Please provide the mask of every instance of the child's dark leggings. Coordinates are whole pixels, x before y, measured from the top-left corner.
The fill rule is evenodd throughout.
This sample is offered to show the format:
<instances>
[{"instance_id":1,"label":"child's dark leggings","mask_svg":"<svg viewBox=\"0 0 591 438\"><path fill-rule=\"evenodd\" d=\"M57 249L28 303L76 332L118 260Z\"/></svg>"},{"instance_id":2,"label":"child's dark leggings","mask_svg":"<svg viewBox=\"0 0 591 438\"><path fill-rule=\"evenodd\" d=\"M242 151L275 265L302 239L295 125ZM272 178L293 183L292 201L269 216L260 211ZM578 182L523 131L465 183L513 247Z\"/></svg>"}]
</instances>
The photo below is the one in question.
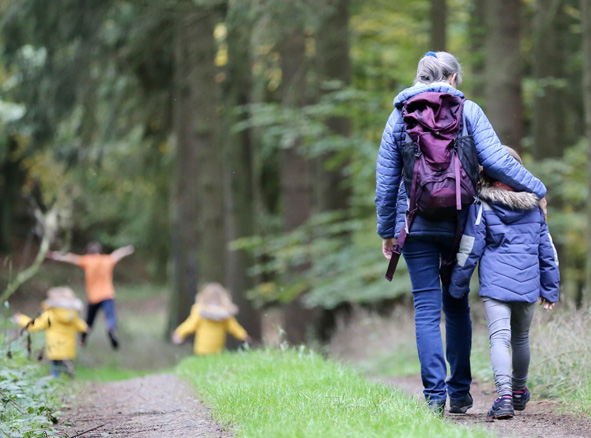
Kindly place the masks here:
<instances>
[{"instance_id":1,"label":"child's dark leggings","mask_svg":"<svg viewBox=\"0 0 591 438\"><path fill-rule=\"evenodd\" d=\"M490 338L490 349L496 389L499 397L512 394L512 390L523 390L526 385L530 360L529 330L535 309L535 303L517 302L504 302L488 298L483 298ZM512 358L510 351L510 346L512 351Z\"/></svg>"}]
</instances>

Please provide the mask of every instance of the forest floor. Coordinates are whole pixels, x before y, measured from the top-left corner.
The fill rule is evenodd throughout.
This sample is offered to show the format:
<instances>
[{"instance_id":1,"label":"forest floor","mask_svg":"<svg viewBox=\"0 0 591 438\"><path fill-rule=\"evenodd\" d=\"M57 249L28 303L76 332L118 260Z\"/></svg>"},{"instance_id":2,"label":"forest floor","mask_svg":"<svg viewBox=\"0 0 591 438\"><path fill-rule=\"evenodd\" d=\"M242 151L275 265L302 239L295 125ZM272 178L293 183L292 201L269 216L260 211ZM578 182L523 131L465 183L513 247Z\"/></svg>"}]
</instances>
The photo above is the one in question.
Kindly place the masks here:
<instances>
[{"instance_id":1,"label":"forest floor","mask_svg":"<svg viewBox=\"0 0 591 438\"><path fill-rule=\"evenodd\" d=\"M209 410L195 395L191 384L183 381L171 374L156 374L108 383L86 382L81 391L76 394L72 407L66 411L61 420L61 432L71 438L78 436L88 438L110 437L159 438L167 437L184 438L230 438L232 434L217 424L212 418Z\"/></svg>"},{"instance_id":2,"label":"forest floor","mask_svg":"<svg viewBox=\"0 0 591 438\"><path fill-rule=\"evenodd\" d=\"M87 348L81 350L76 366L77 390L60 420L62 436L92 438L113 436L147 438L172 436L181 438L186 437L226 438L234 435L214 421L208 408L197 397L192 385L181 380L172 373L173 367L184 357L192 354L192 344L188 342L181 346L172 346L162 338L166 320L166 298L158 289L143 291L122 289L118 305L122 350L113 352L104 333L104 318L100 316ZM332 357L358 367L364 372L383 383L399 387L412 396L422 398L422 386L420 377L416 375L418 360L414 343L414 328L409 313L403 309L386 320L371 318L360 318L340 327L328 348ZM567 415L557 399L533 399L524 412L517 412L513 420L500 420L490 423L486 423L486 413L495 397L493 382L474 381L471 392L476 405L465 415L446 414L446 420L469 426L482 426L492 431L499 437L563 437L568 438L591 437L591 417ZM410 366L403 377L375 377L392 375L386 369L370 372L364 366L363 361L378 357L384 351L396 351L399 361L393 361L393 355L381 361L394 364L400 374L403 364ZM100 382L105 371L108 380L113 380L114 372L131 369L133 378L122 374L116 374L125 380ZM23 306L20 310L32 313L37 309L34 305L30 310ZM137 377L139 372L149 375Z\"/></svg>"},{"instance_id":3,"label":"forest floor","mask_svg":"<svg viewBox=\"0 0 591 438\"><path fill-rule=\"evenodd\" d=\"M558 402L550 399L529 401L525 410L520 412L516 411L513 419L505 420L486 421L486 413L490 408L496 395L494 387L487 383L473 382L471 391L474 401L474 407L469 410L467 414L449 414L449 404L446 408L446 419L467 426L479 425L494 432L498 437L541 438L586 438L591 437L591 419L573 415L561 414L561 407ZM422 399L422 384L420 376L407 376L405 377L391 377L378 379L383 383L401 388L408 394Z\"/></svg>"},{"instance_id":4,"label":"forest floor","mask_svg":"<svg viewBox=\"0 0 591 438\"><path fill-rule=\"evenodd\" d=\"M76 396L73 405L62 418L62 432L69 437L81 436L95 438L112 436L146 438L167 437L190 438L196 437L211 438L231 438L232 432L218 425L212 418L209 409L195 396L192 386L171 374L156 374L108 383L86 382ZM486 383L473 382L472 391L475 406L465 415L450 414L446 412L446 420L469 426L482 426L492 431L497 437L544 438L587 438L591 436L591 419L558 413L562 410L557 402L550 400L531 400L524 412L516 412L514 419L486 422L486 414L495 396L493 387ZM419 376L380 378L380 382L403 389L410 396L422 398L422 384Z\"/></svg>"}]
</instances>

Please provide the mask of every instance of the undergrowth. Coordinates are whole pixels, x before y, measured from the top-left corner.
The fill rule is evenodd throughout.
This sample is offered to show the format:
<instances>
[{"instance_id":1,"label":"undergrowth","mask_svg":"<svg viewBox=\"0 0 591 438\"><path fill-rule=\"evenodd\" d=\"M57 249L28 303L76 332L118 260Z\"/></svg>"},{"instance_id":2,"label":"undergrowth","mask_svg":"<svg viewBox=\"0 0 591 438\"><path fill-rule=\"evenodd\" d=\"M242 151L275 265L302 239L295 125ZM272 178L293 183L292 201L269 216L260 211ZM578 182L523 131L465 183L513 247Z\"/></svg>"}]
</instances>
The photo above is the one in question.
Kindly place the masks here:
<instances>
[{"instance_id":1,"label":"undergrowth","mask_svg":"<svg viewBox=\"0 0 591 438\"><path fill-rule=\"evenodd\" d=\"M468 428L452 424L433 415L424 404L384 385L369 382L359 373L347 367L329 361L303 347L298 351L290 349L250 351L184 359L177 368L180 375L194 382L200 395L213 410L216 420L227 426L231 426L237 437L304 437L308 438L353 437L375 438L384 437L451 436L460 438L479 437L488 437L487 432L479 428Z\"/></svg>"},{"instance_id":2,"label":"undergrowth","mask_svg":"<svg viewBox=\"0 0 591 438\"><path fill-rule=\"evenodd\" d=\"M46 437L58 436L54 426L60 413L61 404L60 393L60 379L55 379L46 375L46 370L37 362L29 359L25 344L20 340L9 345L9 338L4 334L0 334L0 437L19 438Z\"/></svg>"}]
</instances>

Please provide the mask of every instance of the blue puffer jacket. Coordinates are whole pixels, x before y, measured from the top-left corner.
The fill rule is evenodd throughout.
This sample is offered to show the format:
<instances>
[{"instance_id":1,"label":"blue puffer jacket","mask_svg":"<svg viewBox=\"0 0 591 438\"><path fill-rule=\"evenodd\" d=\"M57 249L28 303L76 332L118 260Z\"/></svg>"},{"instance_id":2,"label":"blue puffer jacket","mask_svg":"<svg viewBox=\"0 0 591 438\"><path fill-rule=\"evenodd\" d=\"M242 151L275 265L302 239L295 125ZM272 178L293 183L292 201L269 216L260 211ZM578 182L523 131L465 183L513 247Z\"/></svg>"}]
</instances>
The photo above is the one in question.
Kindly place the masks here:
<instances>
[{"instance_id":1,"label":"blue puffer jacket","mask_svg":"<svg viewBox=\"0 0 591 438\"><path fill-rule=\"evenodd\" d=\"M459 299L469 292L470 278L479 260L480 297L487 297L506 302L536 302L540 296L551 302L557 302L559 297L559 272L557 255L543 215L537 204L538 200L533 194L522 192L512 192L487 185L482 188L480 197L482 201L471 205L464 234L461 241L456 264L453 271L449 293Z\"/></svg>"},{"instance_id":2,"label":"blue puffer jacket","mask_svg":"<svg viewBox=\"0 0 591 438\"><path fill-rule=\"evenodd\" d=\"M387 122L382 139L377 160L376 183L377 232L383 239L397 237L403 225L406 207L406 195L403 183L401 188L402 160L400 148L406 136L401 113L404 102L419 93L428 92L448 93L464 98L463 93L446 83L434 83L429 85L418 84L401 92L394 100L394 109ZM540 181L510 156L499 140L481 108L472 101L466 100L464 106L464 118L467 130L474 138L479 162L488 175L503 182L519 191L532 192L540 198L545 196L546 188ZM412 224L412 236L420 236L434 234L440 235L444 233L454 235L455 231L455 220L443 221L430 221L418 216ZM405 196L401 199L398 195L399 190Z\"/></svg>"}]
</instances>

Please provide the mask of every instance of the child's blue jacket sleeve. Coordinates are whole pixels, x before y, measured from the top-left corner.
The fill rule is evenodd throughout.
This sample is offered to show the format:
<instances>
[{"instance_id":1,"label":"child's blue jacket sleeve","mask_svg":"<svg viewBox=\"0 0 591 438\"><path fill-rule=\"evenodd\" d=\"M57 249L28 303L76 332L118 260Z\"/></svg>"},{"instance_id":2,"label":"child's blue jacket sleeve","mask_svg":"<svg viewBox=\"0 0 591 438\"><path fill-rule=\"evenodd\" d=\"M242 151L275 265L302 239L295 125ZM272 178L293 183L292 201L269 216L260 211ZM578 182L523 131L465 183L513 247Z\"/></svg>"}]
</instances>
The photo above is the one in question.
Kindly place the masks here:
<instances>
[{"instance_id":1,"label":"child's blue jacket sleeve","mask_svg":"<svg viewBox=\"0 0 591 438\"><path fill-rule=\"evenodd\" d=\"M470 280L474 270L485 249L486 228L483 203L476 203L471 205L468 215L465 230L460 243L460 247L457 256L457 262L453 269L449 291L452 296L456 298L461 298L469 292Z\"/></svg>"},{"instance_id":2,"label":"child's blue jacket sleeve","mask_svg":"<svg viewBox=\"0 0 591 438\"><path fill-rule=\"evenodd\" d=\"M557 302L559 298L559 284L560 278L558 257L549 232L548 227L542 216L540 232L539 257L540 273L540 296L551 302Z\"/></svg>"}]
</instances>

